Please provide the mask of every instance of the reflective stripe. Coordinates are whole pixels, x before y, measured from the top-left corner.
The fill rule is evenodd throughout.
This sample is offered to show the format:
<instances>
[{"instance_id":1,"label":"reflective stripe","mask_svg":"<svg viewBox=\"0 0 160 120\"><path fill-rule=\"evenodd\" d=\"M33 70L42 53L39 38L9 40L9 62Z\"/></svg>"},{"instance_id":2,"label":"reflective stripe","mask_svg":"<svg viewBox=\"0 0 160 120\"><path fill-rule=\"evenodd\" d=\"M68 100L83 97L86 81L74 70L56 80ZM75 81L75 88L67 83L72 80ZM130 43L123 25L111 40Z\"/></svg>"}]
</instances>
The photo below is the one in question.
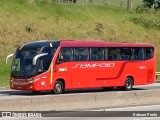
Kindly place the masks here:
<instances>
[{"instance_id":1,"label":"reflective stripe","mask_svg":"<svg viewBox=\"0 0 160 120\"><path fill-rule=\"evenodd\" d=\"M59 68L59 71L63 72L67 71L67 68Z\"/></svg>"},{"instance_id":2,"label":"reflective stripe","mask_svg":"<svg viewBox=\"0 0 160 120\"><path fill-rule=\"evenodd\" d=\"M50 68L51 66L51 70L49 71L51 71L50 80L50 85L53 81L53 65L54 65L52 61Z\"/></svg>"}]
</instances>

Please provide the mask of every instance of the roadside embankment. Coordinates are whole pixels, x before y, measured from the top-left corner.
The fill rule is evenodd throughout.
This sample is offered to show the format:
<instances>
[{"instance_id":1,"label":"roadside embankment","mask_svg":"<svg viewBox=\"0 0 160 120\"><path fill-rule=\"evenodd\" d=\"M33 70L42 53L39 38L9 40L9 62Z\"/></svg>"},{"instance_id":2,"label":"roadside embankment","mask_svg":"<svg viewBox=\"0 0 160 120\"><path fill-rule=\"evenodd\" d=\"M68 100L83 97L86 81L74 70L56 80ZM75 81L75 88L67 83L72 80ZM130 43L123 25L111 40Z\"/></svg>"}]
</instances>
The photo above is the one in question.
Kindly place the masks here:
<instances>
[{"instance_id":1,"label":"roadside embankment","mask_svg":"<svg viewBox=\"0 0 160 120\"><path fill-rule=\"evenodd\" d=\"M0 111L47 111L51 110L55 111L64 110L75 110L82 109L97 108L101 108L103 107L108 108L112 107L131 106L155 104L160 104L160 90L139 90L137 91L121 91L92 93L69 94L58 95L54 95L38 96L27 96L21 97L19 98L15 96L11 97L1 97L0 100Z\"/></svg>"}]
</instances>

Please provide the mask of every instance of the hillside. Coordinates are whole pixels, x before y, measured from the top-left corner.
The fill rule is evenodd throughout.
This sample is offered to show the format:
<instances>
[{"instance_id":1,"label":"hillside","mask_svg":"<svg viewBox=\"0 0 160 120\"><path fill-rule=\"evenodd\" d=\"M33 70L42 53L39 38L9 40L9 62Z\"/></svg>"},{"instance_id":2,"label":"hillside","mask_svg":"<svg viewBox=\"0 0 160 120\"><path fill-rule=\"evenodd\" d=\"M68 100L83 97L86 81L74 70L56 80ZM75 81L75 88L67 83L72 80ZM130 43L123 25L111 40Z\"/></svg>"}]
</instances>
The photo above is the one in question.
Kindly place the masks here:
<instances>
[{"instance_id":1,"label":"hillside","mask_svg":"<svg viewBox=\"0 0 160 120\"><path fill-rule=\"evenodd\" d=\"M128 11L124 9L115 8L111 8L104 6L85 6L69 4L60 4L52 2L46 3L48 2L30 2L33 0L1 0L0 3L0 58L4 58L8 54L13 52L18 46L24 44L22 43L28 42L33 40L50 39L100 39L108 41L135 42L149 42L155 44L159 49L160 47L160 12L151 12L147 13L139 14L134 11Z\"/></svg>"},{"instance_id":2,"label":"hillside","mask_svg":"<svg viewBox=\"0 0 160 120\"><path fill-rule=\"evenodd\" d=\"M128 10L120 8L113 8L105 6L101 6L72 4L59 4L51 1L47 3L45 0L41 0L37 2L33 0L0 0L0 57L3 61L1 59L0 76L3 83L2 87L7 84L3 82L8 78L10 66L4 65L4 58L9 54L15 52L16 48L24 43L34 41L45 39L92 39L109 41L126 42L142 42L153 43L156 47L159 54L160 44L160 12L153 12L151 11L140 14L135 12L135 10Z\"/></svg>"}]
</instances>

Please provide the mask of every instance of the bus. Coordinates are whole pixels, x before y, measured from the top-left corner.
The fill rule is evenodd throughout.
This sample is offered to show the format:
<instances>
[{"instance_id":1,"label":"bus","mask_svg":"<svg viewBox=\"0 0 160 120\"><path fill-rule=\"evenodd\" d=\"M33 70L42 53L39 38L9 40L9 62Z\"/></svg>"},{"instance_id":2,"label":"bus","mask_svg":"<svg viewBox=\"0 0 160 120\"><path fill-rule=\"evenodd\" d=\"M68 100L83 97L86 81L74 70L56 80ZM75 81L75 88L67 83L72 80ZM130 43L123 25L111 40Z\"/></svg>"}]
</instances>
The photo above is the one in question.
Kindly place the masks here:
<instances>
[{"instance_id":1,"label":"bus","mask_svg":"<svg viewBox=\"0 0 160 120\"><path fill-rule=\"evenodd\" d=\"M8 59L13 56L12 64L11 66L10 85L11 89L22 90L29 90L35 93L42 91L51 91L57 94L63 93L67 90L71 89L96 88L101 88L106 89L110 88L117 87L123 90L127 90L128 91L132 89L134 85L141 85L150 84L155 82L155 68L156 60L155 49L154 45L147 43L120 43L112 42L96 41L66 40L47 40L43 41L32 42L25 44L18 48L14 54L11 54L6 57L6 64Z\"/></svg>"}]
</instances>

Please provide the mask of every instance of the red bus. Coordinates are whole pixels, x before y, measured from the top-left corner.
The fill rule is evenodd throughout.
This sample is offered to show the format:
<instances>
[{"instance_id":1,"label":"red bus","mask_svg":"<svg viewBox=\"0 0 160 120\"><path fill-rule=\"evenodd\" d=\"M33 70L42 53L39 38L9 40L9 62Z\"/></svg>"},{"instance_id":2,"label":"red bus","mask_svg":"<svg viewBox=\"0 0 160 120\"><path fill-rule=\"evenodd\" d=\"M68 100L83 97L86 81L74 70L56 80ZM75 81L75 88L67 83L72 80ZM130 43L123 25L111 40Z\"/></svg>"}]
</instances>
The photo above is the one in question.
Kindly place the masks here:
<instances>
[{"instance_id":1,"label":"red bus","mask_svg":"<svg viewBox=\"0 0 160 120\"><path fill-rule=\"evenodd\" d=\"M47 90L53 91L56 94L60 94L64 92L68 89L83 88L94 88L101 87L104 89L115 87L118 87L124 90L131 90L134 85L139 85L150 84L155 82L155 65L156 61L154 45L145 43L141 44L137 43L117 43L98 41L86 41L64 40L59 41L57 40L50 41L39 41L25 44L17 49L15 53L10 55L6 58L6 62L9 57L13 56L13 60L11 70L11 76L10 85L11 89L24 90L30 90L36 92Z\"/></svg>"}]
</instances>

